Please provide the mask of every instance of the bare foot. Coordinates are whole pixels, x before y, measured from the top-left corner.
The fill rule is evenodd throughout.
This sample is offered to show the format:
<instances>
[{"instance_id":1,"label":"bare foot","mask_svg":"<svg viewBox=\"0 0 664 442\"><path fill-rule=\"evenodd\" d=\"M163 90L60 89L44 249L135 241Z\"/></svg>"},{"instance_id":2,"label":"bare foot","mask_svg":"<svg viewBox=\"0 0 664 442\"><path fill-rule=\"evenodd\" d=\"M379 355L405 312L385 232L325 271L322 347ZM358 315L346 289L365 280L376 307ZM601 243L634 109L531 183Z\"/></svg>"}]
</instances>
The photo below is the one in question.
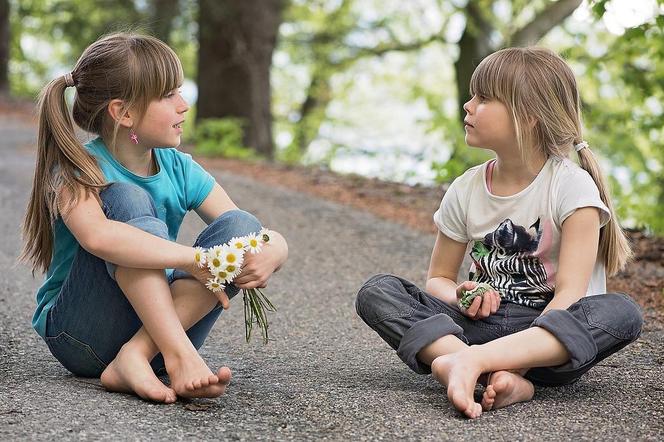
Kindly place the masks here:
<instances>
[{"instance_id":1,"label":"bare foot","mask_svg":"<svg viewBox=\"0 0 664 442\"><path fill-rule=\"evenodd\" d=\"M482 412L482 406L474 401L474 391L477 380L481 373L481 370L477 364L473 362L472 358L461 352L442 356L435 359L432 363L431 367L434 378L442 384L447 386L447 392L448 398L455 408L467 416L472 419L479 417Z\"/></svg>"},{"instance_id":2,"label":"bare foot","mask_svg":"<svg viewBox=\"0 0 664 442\"><path fill-rule=\"evenodd\" d=\"M166 367L171 382L171 386L178 396L190 398L199 397L212 398L221 396L224 392L231 379L231 371L226 367L220 368L215 375L209 368L197 352L193 352L187 357L180 358L166 359Z\"/></svg>"},{"instance_id":3,"label":"bare foot","mask_svg":"<svg viewBox=\"0 0 664 442\"><path fill-rule=\"evenodd\" d=\"M483 410L487 411L504 407L517 403L530 400L534 395L534 387L532 383L517 373L506 371L499 371L492 374L490 378L489 383L483 395L481 405Z\"/></svg>"},{"instance_id":4,"label":"bare foot","mask_svg":"<svg viewBox=\"0 0 664 442\"><path fill-rule=\"evenodd\" d=\"M172 403L177 400L175 391L163 384L156 376L146 358L139 352L123 347L112 362L108 365L101 375L101 380L102 384L107 390L118 392L133 393L144 399L152 401L167 403Z\"/></svg>"}]
</instances>

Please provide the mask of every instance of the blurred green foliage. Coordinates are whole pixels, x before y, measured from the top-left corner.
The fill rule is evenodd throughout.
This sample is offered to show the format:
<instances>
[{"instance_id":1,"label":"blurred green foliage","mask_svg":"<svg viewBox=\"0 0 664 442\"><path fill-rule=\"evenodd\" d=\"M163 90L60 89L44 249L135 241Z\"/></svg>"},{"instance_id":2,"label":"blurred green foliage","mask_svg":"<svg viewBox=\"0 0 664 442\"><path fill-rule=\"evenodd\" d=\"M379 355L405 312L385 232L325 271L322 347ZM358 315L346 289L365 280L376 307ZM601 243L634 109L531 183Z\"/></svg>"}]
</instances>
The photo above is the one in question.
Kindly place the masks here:
<instances>
[{"instance_id":1,"label":"blurred green foliage","mask_svg":"<svg viewBox=\"0 0 664 442\"><path fill-rule=\"evenodd\" d=\"M220 156L228 158L245 159L256 159L260 156L253 150L243 145L243 131L244 121L238 118L221 118L219 119L204 119L196 123L193 139L195 145L196 153L212 156Z\"/></svg>"},{"instance_id":2,"label":"blurred green foliage","mask_svg":"<svg viewBox=\"0 0 664 442\"><path fill-rule=\"evenodd\" d=\"M393 53L406 54L411 65L426 64L422 55L441 57L451 67L459 55L458 36L446 34L453 22L464 19L464 4L442 0L420 0L413 2L370 0L290 0L282 24L273 71L273 112L277 137L286 133L276 157L289 162L303 161L312 142L325 138L330 150L318 160L330 162L336 152L346 152L352 148L365 149L371 145L347 146L329 135L329 127L364 130L328 109L343 107L358 94L355 78L362 68L378 66ZM592 21L584 30L564 23L556 28L554 35L540 43L562 53L576 71L582 97L586 139L603 160L620 217L628 223L664 235L664 29L663 0L659 0L660 16L617 37L598 24L607 9L608 0L591 1ZM150 31L152 0L10 0L11 22L10 82L12 95L32 97L50 77L71 68L84 48L103 34L120 30ZM485 151L465 148L464 133L455 107L443 104L456 98L453 73L440 71L438 84L427 83L411 73L415 71L371 77L373 82L389 82L393 91L400 91L404 101L424 100L429 112L422 126L427 133L437 134L446 146L458 147L451 158L441 157L431 162L438 182L449 182L468 168L490 157ZM191 136L205 153L244 157L256 155L243 148L241 120L213 120L196 126ZM542 0L468 0L478 2L483 19L491 23L500 39L528 21L539 9L554 2ZM198 2L192 0L179 0L179 14L174 17L169 42L181 58L187 79L196 79ZM425 21L435 8L440 19ZM320 129L328 126L326 135Z\"/></svg>"}]
</instances>

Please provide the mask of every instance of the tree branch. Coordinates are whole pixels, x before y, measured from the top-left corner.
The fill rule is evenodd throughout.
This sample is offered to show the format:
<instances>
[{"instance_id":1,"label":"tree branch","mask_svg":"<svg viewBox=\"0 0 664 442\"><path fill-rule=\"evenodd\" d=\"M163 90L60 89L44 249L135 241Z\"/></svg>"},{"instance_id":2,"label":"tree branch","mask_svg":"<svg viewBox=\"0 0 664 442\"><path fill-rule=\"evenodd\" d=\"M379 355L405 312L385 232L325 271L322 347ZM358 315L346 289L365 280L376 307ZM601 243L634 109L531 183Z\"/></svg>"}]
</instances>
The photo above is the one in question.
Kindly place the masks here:
<instances>
[{"instance_id":1,"label":"tree branch","mask_svg":"<svg viewBox=\"0 0 664 442\"><path fill-rule=\"evenodd\" d=\"M333 66L344 67L362 58L369 56L381 56L389 52L399 51L402 52L417 50L434 42L447 42L440 33L435 33L425 39L406 43L398 42L392 42L385 44L380 44L374 47L366 47L346 46L349 50L356 51L354 54L344 58L337 62L331 63Z\"/></svg>"},{"instance_id":2,"label":"tree branch","mask_svg":"<svg viewBox=\"0 0 664 442\"><path fill-rule=\"evenodd\" d=\"M508 39L511 46L525 46L529 44L534 44L553 28L558 25L578 8L583 0L560 0L551 4L543 10L530 22L522 28L514 32Z\"/></svg>"}]
</instances>

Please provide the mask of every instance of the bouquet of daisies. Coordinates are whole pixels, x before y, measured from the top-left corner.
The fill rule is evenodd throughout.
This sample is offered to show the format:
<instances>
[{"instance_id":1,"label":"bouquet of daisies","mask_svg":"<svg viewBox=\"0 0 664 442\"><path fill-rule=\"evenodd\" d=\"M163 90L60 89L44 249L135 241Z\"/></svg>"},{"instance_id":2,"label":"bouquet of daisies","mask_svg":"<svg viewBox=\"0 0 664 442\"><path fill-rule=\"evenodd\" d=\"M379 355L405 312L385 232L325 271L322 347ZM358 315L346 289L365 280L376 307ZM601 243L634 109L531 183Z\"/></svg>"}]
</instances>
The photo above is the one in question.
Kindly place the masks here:
<instances>
[{"instance_id":1,"label":"bouquet of daisies","mask_svg":"<svg viewBox=\"0 0 664 442\"><path fill-rule=\"evenodd\" d=\"M212 247L206 250L200 247L196 247L195 259L200 268L207 267L211 274L206 284L207 288L214 292L218 292L224 289L226 285L231 283L240 273L244 259L245 253L257 254L261 252L263 245L269 241L268 230L263 228L260 232L234 238L225 244ZM268 343L268 324L266 311L277 311L274 306L259 288L242 289L243 295L245 323L245 333L246 341L249 342L254 324L258 325L261 330L264 343Z\"/></svg>"}]
</instances>

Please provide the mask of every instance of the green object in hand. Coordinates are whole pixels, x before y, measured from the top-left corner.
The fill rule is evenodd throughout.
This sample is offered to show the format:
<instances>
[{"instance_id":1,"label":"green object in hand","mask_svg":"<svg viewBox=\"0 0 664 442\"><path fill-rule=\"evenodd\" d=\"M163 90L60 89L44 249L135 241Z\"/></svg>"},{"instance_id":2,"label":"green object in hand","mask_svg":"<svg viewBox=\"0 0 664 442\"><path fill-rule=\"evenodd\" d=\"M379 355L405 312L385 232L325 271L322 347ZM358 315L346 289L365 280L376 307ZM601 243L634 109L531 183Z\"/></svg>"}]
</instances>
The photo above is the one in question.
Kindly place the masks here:
<instances>
[{"instance_id":1,"label":"green object in hand","mask_svg":"<svg viewBox=\"0 0 664 442\"><path fill-rule=\"evenodd\" d=\"M479 296L483 296L486 292L494 290L489 284L485 283L479 283L474 289L470 290L465 290L461 298L458 303L459 307L464 310L468 309L472 303L475 298Z\"/></svg>"}]
</instances>

